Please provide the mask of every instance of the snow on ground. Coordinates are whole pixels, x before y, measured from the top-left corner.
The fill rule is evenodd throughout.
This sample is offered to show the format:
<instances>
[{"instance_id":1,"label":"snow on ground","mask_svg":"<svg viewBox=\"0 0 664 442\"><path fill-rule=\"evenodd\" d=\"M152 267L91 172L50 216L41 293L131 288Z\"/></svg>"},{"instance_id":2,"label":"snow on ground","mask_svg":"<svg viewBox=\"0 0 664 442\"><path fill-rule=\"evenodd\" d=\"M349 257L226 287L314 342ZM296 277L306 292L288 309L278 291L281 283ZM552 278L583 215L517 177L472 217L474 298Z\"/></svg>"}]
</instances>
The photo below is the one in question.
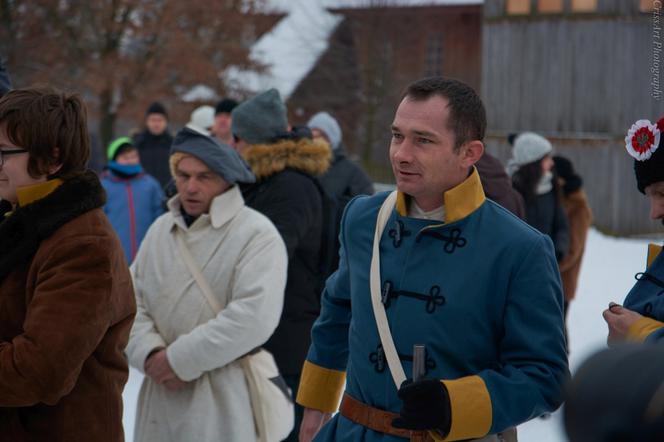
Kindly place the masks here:
<instances>
[{"instance_id":1,"label":"snow on ground","mask_svg":"<svg viewBox=\"0 0 664 442\"><path fill-rule=\"evenodd\" d=\"M589 355L605 347L607 329L601 314L611 300L620 303L635 281L634 275L645 268L647 240L641 240L607 237L593 229L589 234L578 287L576 299L572 302L569 313L570 355L570 366L572 374ZM561 412L557 411L548 420L536 419L519 427L519 442L562 442L566 441L561 424ZM133 442L134 418L138 393L143 375L132 368L124 394L125 407L124 422L127 442ZM655 238L649 242L661 242L662 238Z\"/></svg>"}]
</instances>

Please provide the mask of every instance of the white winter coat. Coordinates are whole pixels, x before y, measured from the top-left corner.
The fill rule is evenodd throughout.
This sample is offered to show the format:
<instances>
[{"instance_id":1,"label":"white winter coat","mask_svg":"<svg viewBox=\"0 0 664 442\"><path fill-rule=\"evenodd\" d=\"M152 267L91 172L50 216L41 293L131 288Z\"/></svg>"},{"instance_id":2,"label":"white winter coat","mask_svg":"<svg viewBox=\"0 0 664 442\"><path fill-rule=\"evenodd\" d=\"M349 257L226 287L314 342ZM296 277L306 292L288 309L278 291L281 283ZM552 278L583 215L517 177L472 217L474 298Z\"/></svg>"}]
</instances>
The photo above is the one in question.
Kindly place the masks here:
<instances>
[{"instance_id":1,"label":"white winter coat","mask_svg":"<svg viewBox=\"0 0 664 442\"><path fill-rule=\"evenodd\" d=\"M180 391L170 391L146 376L140 391L134 438L136 442L184 442L229 441L248 442L256 439L254 424L246 383L238 358L265 342L277 326L281 314L287 271L287 252L279 234L268 218L245 206L239 189L235 186L213 200L209 214L201 215L188 229L182 217L178 195L169 201L169 212L160 217L149 229L131 268L137 303L137 314L126 351L131 365L143 372L146 356L157 347L167 347L168 361L179 378L190 383ZM180 255L173 229L183 229L188 247L223 309L217 314L212 310Z\"/></svg>"}]
</instances>

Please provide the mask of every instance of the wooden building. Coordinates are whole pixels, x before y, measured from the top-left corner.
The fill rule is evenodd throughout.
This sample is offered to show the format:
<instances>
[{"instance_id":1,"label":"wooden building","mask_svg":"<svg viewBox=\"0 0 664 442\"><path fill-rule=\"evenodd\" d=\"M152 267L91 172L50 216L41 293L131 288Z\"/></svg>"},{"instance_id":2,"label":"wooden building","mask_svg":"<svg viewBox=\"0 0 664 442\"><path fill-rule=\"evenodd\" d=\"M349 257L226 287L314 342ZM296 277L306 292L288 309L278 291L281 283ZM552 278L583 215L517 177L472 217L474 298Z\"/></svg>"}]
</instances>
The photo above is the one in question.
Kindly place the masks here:
<instances>
[{"instance_id":1,"label":"wooden building","mask_svg":"<svg viewBox=\"0 0 664 442\"><path fill-rule=\"evenodd\" d=\"M661 223L648 220L649 207L646 198L637 192L631 161L624 148L624 138L629 128L636 120L644 118L654 122L664 114L664 97L657 93L658 76L654 75L653 68L660 68L656 48L662 41L655 24L659 11L654 9L658 3L652 0L491 0L484 3L482 73L482 93L487 109L489 126L488 149L506 161L510 154L505 138L508 133L530 130L540 133L551 140L557 152L570 158L583 176L597 226L618 234L639 234L661 231Z\"/></svg>"},{"instance_id":2,"label":"wooden building","mask_svg":"<svg viewBox=\"0 0 664 442\"><path fill-rule=\"evenodd\" d=\"M289 98L288 103L293 121L303 124L311 115L320 110L327 110L338 118L344 132L344 140L349 151L359 159L376 180L393 180L389 166L388 150L391 133L390 127L403 90L408 83L425 76L444 75L458 78L479 89L481 79L481 40L482 4L450 5L445 2L430 6L398 6L399 2L391 2L391 6L355 7L328 9L334 14L342 15L343 19L330 38L330 46L312 70L301 82Z\"/></svg>"}]
</instances>

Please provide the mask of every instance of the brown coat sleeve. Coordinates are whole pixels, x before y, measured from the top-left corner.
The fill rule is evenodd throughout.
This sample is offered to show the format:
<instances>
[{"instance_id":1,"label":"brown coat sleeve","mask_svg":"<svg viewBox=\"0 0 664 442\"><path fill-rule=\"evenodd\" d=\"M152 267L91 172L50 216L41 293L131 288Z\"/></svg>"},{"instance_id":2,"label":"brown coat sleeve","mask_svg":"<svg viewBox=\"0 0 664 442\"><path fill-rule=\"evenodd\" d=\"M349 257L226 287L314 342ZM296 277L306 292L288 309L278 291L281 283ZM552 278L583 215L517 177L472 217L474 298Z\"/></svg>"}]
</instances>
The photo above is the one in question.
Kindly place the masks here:
<instances>
[{"instance_id":1,"label":"brown coat sleeve","mask_svg":"<svg viewBox=\"0 0 664 442\"><path fill-rule=\"evenodd\" d=\"M583 255L588 231L592 221L592 214L586 198L582 191L578 191L565 198L564 204L569 223L569 230L570 244L568 252L559 264L562 282L565 296L565 300L569 301L574 298Z\"/></svg>"},{"instance_id":2,"label":"brown coat sleeve","mask_svg":"<svg viewBox=\"0 0 664 442\"><path fill-rule=\"evenodd\" d=\"M83 235L57 239L57 233L41 245L28 270L26 289L26 314L22 333L8 342L0 342L0 407L23 407L42 402L51 405L55 404L72 390L76 383L84 363L95 351L111 324L111 318L119 312L112 302L113 285L126 283L126 281L112 281L112 266L117 264L114 248L109 251L107 236Z\"/></svg>"}]
</instances>

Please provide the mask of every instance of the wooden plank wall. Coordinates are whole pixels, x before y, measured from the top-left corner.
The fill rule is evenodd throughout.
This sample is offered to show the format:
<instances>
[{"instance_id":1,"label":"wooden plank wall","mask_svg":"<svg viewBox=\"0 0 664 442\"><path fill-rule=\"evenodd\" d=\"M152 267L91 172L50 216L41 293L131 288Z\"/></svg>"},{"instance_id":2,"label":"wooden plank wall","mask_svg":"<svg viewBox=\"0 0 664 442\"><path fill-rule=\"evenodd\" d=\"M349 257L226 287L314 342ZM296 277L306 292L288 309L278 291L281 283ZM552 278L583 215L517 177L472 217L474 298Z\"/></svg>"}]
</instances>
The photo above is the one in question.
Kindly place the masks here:
<instances>
[{"instance_id":1,"label":"wooden plank wall","mask_svg":"<svg viewBox=\"0 0 664 442\"><path fill-rule=\"evenodd\" d=\"M567 139L550 137L556 153L569 158L584 180L584 185L594 216L594 224L603 231L619 235L641 235L653 233L660 234L664 233L664 228L661 223L649 220L649 204L647 198L637 190L632 161L624 147L624 140L607 138ZM505 135L490 134L486 139L487 151L497 156L505 165L511 156L511 147L507 144Z\"/></svg>"},{"instance_id":2,"label":"wooden plank wall","mask_svg":"<svg viewBox=\"0 0 664 442\"><path fill-rule=\"evenodd\" d=\"M504 13L505 0L484 2L482 85L481 93L486 106L489 126L488 150L505 160L509 157L509 149L504 139L505 133L532 130L549 138L560 152L571 159L583 174L597 224L606 230L620 234L642 234L662 231L662 224L649 221L647 200L636 189L631 162L624 150L624 137L629 127L638 119L645 118L655 121L664 114L664 95L659 101L652 97L651 70L653 63L653 40L652 15L638 12L639 0L598 0L598 12L593 14L559 14L551 17L535 14L525 17L507 17ZM660 81L664 80L664 65L660 65Z\"/></svg>"}]
</instances>

